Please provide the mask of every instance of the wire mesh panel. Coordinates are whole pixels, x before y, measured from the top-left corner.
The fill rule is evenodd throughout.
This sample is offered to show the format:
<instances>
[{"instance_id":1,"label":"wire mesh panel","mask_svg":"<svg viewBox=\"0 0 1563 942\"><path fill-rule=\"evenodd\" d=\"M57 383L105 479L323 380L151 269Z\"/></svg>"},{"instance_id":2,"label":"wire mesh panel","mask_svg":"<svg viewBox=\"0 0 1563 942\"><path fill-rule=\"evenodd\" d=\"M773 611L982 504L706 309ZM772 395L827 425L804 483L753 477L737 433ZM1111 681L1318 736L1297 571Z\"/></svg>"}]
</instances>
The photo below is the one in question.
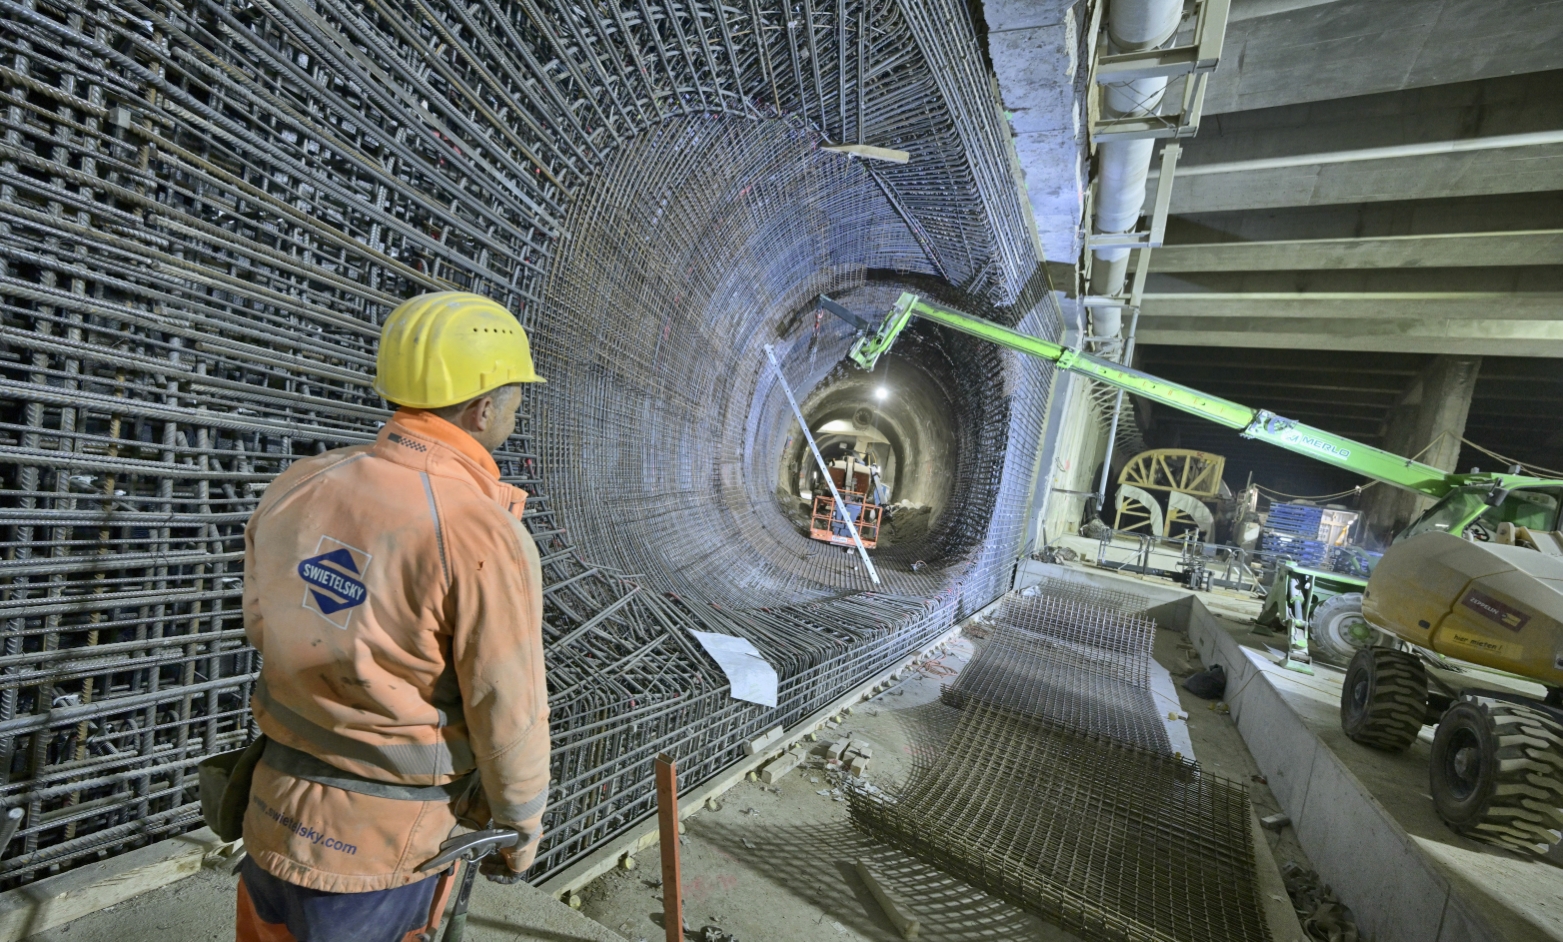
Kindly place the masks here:
<instances>
[{"instance_id":1,"label":"wire mesh panel","mask_svg":"<svg viewBox=\"0 0 1563 942\"><path fill-rule=\"evenodd\" d=\"M1190 763L1100 738L1070 733L1040 720L973 700L966 704L952 734L939 750L925 750L904 786L887 790L849 792L852 821L860 830L903 849L948 872L1048 918L1085 939L1124 942L1249 942L1271 938L1258 898L1248 796L1244 785L1204 773Z\"/></svg>"},{"instance_id":2,"label":"wire mesh panel","mask_svg":"<svg viewBox=\"0 0 1563 942\"><path fill-rule=\"evenodd\" d=\"M1171 745L1150 688L1151 652L1155 623L1147 619L1121 615L1082 603L1045 596L1028 597L1011 594L992 617L996 627L979 654L942 693L943 702L959 708L973 702L989 704L1069 730L1103 737L1170 757Z\"/></svg>"},{"instance_id":3,"label":"wire mesh panel","mask_svg":"<svg viewBox=\"0 0 1563 942\"><path fill-rule=\"evenodd\" d=\"M1123 614L1140 614L1148 608L1145 598L1133 594L1059 576L1042 575L1033 585L1019 591L1019 595L1027 598L1039 595L1076 602Z\"/></svg>"},{"instance_id":4,"label":"wire mesh panel","mask_svg":"<svg viewBox=\"0 0 1563 942\"><path fill-rule=\"evenodd\" d=\"M787 541L760 541L771 513L745 488L781 404L754 360L764 336L796 343L786 324L813 291L868 286L871 266L961 283L972 310L1051 336L1057 321L1035 284L1030 225L1010 179L1007 137L964 7L949 0L705 4L290 0L0 0L0 467L4 553L0 580L0 802L26 809L22 830L0 859L0 881L13 886L195 825L195 762L248 740L248 687L259 665L241 637L242 526L269 480L296 458L372 439L389 410L372 392L373 346L380 321L399 300L427 290L479 290L515 311L565 396L529 389L518 433L496 456L505 480L530 491L525 522L541 549L556 769L539 875L554 873L650 811L650 755L667 748L698 779L733 759L745 735L818 706L995 594L1017 547L1048 371L929 334L923 350L962 399L974 431L962 456L975 495L947 519L926 573L907 572L871 596L850 575L796 566L768 585L765 566L681 579L698 546L677 531L719 512L745 522L731 558L772 558ZM644 211L681 263L724 258L693 273L634 254L612 273L651 305L593 306L607 282L573 260L572 244L611 247L590 224L620 181L639 179L669 202ZM652 559L628 549L599 514L624 490L566 437L576 431L629 461L717 474L654 494L672 554ZM691 626L756 637L783 674L783 704L775 714L730 700L721 674L687 636ZM620 431L708 407L721 396L715 439L678 434L629 442ZM903 148L908 164L873 168L818 149L843 140ZM696 461L716 440L721 461ZM693 311L676 325L654 314Z\"/></svg>"}]
</instances>

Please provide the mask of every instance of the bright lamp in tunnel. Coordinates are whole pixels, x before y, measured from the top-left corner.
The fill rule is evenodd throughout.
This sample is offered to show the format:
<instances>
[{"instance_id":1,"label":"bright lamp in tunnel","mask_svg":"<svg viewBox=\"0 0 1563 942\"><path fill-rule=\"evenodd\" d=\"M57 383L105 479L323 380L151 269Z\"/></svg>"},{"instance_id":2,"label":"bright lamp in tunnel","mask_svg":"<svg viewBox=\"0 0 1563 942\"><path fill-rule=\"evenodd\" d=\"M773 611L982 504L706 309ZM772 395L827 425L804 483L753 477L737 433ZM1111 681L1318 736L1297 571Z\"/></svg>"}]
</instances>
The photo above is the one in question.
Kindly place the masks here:
<instances>
[{"instance_id":1,"label":"bright lamp in tunnel","mask_svg":"<svg viewBox=\"0 0 1563 942\"><path fill-rule=\"evenodd\" d=\"M888 397L888 389L883 386L878 386L874 392L874 398L877 400L882 401Z\"/></svg>"}]
</instances>

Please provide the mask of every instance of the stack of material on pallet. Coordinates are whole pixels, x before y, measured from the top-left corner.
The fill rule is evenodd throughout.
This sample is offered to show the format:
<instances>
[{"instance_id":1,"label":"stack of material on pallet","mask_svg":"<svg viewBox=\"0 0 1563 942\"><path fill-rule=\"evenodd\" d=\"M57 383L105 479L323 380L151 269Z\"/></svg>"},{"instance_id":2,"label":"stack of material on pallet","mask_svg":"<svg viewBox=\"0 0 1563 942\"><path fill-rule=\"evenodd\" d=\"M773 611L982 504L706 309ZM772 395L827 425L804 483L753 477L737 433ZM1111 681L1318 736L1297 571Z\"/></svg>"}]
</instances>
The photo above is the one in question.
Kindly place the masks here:
<instances>
[{"instance_id":1,"label":"stack of material on pallet","mask_svg":"<svg viewBox=\"0 0 1563 942\"><path fill-rule=\"evenodd\" d=\"M1269 512L1260 545L1262 551L1284 555L1305 566L1316 567L1324 565L1328 547L1319 535L1324 508L1305 504L1273 504Z\"/></svg>"},{"instance_id":2,"label":"stack of material on pallet","mask_svg":"<svg viewBox=\"0 0 1563 942\"><path fill-rule=\"evenodd\" d=\"M944 698L961 709L952 732L936 749L923 749L903 787L849 792L852 820L859 829L1063 926L1084 939L1209 942L1269 940L1256 885L1249 799L1245 785L1205 773L1192 763L1120 738L1137 736L1136 727L1117 725L1133 697L1106 710L1092 698L1121 695L1148 671L1150 622L1057 599L1011 598L995 619L1003 626ZM1091 673L1096 679L1071 690L1059 682L1071 672ZM1147 689L1143 711L1156 720ZM1025 693L1027 682L1036 682L1037 693Z\"/></svg>"}]
</instances>

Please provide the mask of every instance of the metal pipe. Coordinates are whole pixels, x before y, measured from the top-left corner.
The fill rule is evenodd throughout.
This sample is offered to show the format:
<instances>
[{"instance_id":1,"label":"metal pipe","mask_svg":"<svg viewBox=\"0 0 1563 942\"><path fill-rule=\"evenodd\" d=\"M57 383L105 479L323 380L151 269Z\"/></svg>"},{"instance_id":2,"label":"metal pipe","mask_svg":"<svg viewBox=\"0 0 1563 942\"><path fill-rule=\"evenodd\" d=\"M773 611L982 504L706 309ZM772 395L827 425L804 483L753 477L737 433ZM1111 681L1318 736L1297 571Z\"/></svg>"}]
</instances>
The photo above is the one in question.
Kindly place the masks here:
<instances>
[{"instance_id":1,"label":"metal pipe","mask_svg":"<svg viewBox=\"0 0 1563 942\"><path fill-rule=\"evenodd\" d=\"M1107 140L1097 146L1098 170L1093 230L1104 235L1132 232L1146 202L1146 183L1155 143L1153 139ZM1110 51L1116 53L1140 51L1162 45L1174 35L1181 17L1181 0L1112 0L1106 15ZM1152 77L1103 86L1103 110L1116 118L1154 114L1166 92L1167 77ZM1090 290L1093 295L1114 297L1122 292L1126 279L1129 247L1095 248ZM1096 307L1090 310L1093 336L1116 338L1122 329L1120 309ZM1107 353L1114 342L1104 340L1097 348Z\"/></svg>"}]
</instances>

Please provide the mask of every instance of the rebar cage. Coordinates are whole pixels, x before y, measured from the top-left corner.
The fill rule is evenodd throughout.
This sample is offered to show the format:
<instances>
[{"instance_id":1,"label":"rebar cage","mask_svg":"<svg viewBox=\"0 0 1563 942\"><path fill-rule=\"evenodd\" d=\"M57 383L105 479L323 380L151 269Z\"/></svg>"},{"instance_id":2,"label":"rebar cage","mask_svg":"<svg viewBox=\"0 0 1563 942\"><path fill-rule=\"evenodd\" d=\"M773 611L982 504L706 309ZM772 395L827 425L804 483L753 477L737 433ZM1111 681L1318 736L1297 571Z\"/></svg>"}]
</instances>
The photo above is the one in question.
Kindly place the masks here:
<instances>
[{"instance_id":1,"label":"rebar cage","mask_svg":"<svg viewBox=\"0 0 1563 942\"><path fill-rule=\"evenodd\" d=\"M258 665L241 632L242 527L267 482L295 458L370 440L389 412L370 387L377 325L399 300L426 290L478 290L508 306L531 333L548 386L529 389L517 433L496 456L506 480L531 492L525 522L542 550L555 770L537 879L556 873L651 811L651 757L669 750L692 783L734 760L745 737L818 708L999 592L1020 542L1050 371L930 330L912 348L963 405L960 493L919 550L930 567L885 563L886 585L872 594L860 573L803 556L771 496L784 415L758 357L764 342L782 346L789 381L807 388L845 352L839 326L810 334L801 315L821 290L874 306L919 276L962 286L951 302L1048 337L1059 327L1012 171L1008 138L965 7L950 0L541 3L536 0L391 0L0 0L0 367L0 450L5 554L0 569L0 802L26 810L21 831L0 860L0 880L11 886L196 826L195 763L252 736L247 700ZM729 699L722 674L687 638L691 627L751 636L782 674L781 706L773 712ZM819 148L861 141L910 151L907 165L874 167ZM720 547L692 539L708 515L728 517Z\"/></svg>"}]
</instances>

